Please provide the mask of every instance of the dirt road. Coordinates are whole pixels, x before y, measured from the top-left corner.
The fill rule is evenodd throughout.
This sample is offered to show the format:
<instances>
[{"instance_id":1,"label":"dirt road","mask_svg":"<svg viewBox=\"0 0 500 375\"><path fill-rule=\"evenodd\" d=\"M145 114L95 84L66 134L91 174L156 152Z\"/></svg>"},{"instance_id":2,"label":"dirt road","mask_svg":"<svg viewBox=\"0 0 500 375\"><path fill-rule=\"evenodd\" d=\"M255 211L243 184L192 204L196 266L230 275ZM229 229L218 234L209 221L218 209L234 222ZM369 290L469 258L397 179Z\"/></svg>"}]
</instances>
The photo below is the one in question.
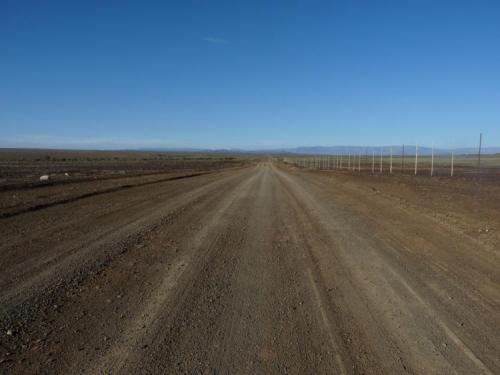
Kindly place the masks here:
<instances>
[{"instance_id":1,"label":"dirt road","mask_svg":"<svg viewBox=\"0 0 500 375\"><path fill-rule=\"evenodd\" d=\"M346 184L344 175L301 171L267 161L256 166L146 184L47 206L0 219L0 301L1 307L0 372L7 374L141 373L162 374L499 374L500 370L500 255L492 246L418 211L405 209L386 198Z\"/></svg>"}]
</instances>

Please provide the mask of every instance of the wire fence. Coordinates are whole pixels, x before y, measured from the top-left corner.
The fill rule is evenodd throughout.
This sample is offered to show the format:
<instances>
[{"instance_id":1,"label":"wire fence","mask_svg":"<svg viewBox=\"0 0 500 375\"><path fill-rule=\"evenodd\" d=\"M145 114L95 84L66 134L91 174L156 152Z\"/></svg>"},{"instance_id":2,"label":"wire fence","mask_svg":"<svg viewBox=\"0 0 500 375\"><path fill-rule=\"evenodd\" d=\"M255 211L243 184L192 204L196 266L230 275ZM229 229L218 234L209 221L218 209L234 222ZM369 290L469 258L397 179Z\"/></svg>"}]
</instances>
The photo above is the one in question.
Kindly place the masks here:
<instances>
[{"instance_id":1,"label":"wire fence","mask_svg":"<svg viewBox=\"0 0 500 375\"><path fill-rule=\"evenodd\" d=\"M452 151L448 154L433 154L419 155L417 147L412 154L393 154L391 150L381 149L376 151L370 150L362 153L348 152L329 155L314 155L288 156L283 159L286 163L292 164L300 168L324 170L333 170L375 174L423 175L436 176L462 176L485 175L500 176L500 154L480 155L481 154L470 155L456 154Z\"/></svg>"}]
</instances>

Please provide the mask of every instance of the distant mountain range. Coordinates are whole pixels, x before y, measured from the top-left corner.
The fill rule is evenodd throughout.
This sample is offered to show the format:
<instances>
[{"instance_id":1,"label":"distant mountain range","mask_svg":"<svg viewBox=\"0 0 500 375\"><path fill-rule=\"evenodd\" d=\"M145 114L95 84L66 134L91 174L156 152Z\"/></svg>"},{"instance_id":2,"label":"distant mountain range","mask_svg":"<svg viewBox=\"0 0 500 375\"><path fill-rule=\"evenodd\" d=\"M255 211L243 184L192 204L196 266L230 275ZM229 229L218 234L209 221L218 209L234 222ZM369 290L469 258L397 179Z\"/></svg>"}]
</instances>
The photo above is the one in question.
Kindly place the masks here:
<instances>
[{"instance_id":1,"label":"distant mountain range","mask_svg":"<svg viewBox=\"0 0 500 375\"><path fill-rule=\"evenodd\" d=\"M315 146L305 147L270 149L255 150L235 149L214 149L180 148L165 148L143 149L143 151L183 152L212 153L235 154L284 154L307 155L319 155L352 154L371 154L373 153L380 154L381 150L384 154L388 154L392 151L393 155L401 155L403 152L403 148L400 144L395 146L383 146L379 147L367 146ZM473 155L478 153L478 148L459 148L453 149L434 148L434 155L445 155L449 154L453 151L457 155ZM500 147L487 147L482 149L482 154L493 154L500 153ZM418 146L418 153L421 155L431 155L432 151L432 147ZM404 145L404 154L415 154L416 145Z\"/></svg>"},{"instance_id":2,"label":"distant mountain range","mask_svg":"<svg viewBox=\"0 0 500 375\"><path fill-rule=\"evenodd\" d=\"M102 148L86 148L76 149L72 148L68 149L62 148L4 148L0 147L0 151L5 150L62 150L85 151L110 151L151 152L188 153L208 154L271 155L322 155L355 154L370 155L374 153L378 155L382 151L384 155L389 155L392 149L393 155L402 155L403 149L401 145L388 145L379 147L369 146L317 146L286 148L250 149L235 148L221 149L198 148L182 147L157 147L135 148L114 148L110 149ZM471 147L465 148L456 148L452 149L434 148L434 155L450 155L452 151L457 155L477 155L479 149ZM500 154L500 147L486 147L481 150L483 155ZM418 146L418 151L419 155L431 155L432 151L432 147ZM404 151L406 155L415 155L415 145L404 145Z\"/></svg>"},{"instance_id":3,"label":"distant mountain range","mask_svg":"<svg viewBox=\"0 0 500 375\"><path fill-rule=\"evenodd\" d=\"M381 151L385 154L389 154L392 148L392 153L396 155L401 155L403 152L403 146L399 145L394 146L384 146L378 147L366 146L327 146L301 147L285 150L286 153L309 155L314 154L318 155L345 154L371 154L374 152L378 155ZM450 149L434 148L434 155L440 155L449 154L453 151L457 155L478 154L478 148L462 148ZM500 153L500 147L489 147L481 149L482 154L493 154ZM422 155L432 155L432 147L418 146L418 153ZM416 145L404 145L404 154L415 154Z\"/></svg>"}]
</instances>

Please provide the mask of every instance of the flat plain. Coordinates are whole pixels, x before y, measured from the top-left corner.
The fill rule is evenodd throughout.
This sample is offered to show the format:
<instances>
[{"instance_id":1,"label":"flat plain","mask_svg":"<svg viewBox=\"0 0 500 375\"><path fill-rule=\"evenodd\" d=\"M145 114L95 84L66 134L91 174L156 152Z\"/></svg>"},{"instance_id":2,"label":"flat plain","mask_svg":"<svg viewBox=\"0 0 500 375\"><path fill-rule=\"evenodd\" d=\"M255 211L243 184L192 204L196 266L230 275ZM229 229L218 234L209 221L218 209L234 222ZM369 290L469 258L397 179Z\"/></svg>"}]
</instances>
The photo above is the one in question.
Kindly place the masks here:
<instances>
[{"instance_id":1,"label":"flat plain","mask_svg":"<svg viewBox=\"0 0 500 375\"><path fill-rule=\"evenodd\" d=\"M17 155L1 153L0 212L0 374L100 374L104 373L161 374L500 374L500 177L497 172L467 176L396 176L300 169L270 157L229 157L209 155L174 155L147 153L85 154L70 152L35 154L20 150ZM48 182L38 181L41 174L49 174Z\"/></svg>"}]
</instances>

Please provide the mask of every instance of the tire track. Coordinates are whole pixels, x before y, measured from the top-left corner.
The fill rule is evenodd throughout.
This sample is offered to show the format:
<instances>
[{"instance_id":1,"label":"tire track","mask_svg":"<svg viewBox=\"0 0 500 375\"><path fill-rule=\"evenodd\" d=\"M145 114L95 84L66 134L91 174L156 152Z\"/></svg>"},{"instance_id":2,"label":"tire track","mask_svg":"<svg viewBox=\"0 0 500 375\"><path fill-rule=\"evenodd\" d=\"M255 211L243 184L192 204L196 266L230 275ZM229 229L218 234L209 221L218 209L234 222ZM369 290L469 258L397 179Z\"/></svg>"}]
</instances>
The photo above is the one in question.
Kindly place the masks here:
<instances>
[{"instance_id":1,"label":"tire track","mask_svg":"<svg viewBox=\"0 0 500 375\"><path fill-rule=\"evenodd\" d=\"M205 258L214 248L218 239L217 231L225 220L221 219L229 209L234 210L238 205L238 201L245 197L259 175L255 174L232 189L234 190L220 201L214 212L210 213L210 222L203 226L198 232L193 234L186 247L189 249L188 253L180 256L176 259L174 264L165 269L163 280L150 298L126 329L125 334L104 358L98 361L96 366L90 369L89 373L97 374L108 373L121 373L126 365L133 365L134 361L141 361L135 354L140 344L145 346L144 342L149 342L154 335L152 332L161 329L156 323L163 312L167 303L173 296L174 289L179 288L180 279L188 272L194 273L189 268L196 267L193 263Z\"/></svg>"},{"instance_id":2,"label":"tire track","mask_svg":"<svg viewBox=\"0 0 500 375\"><path fill-rule=\"evenodd\" d=\"M438 310L411 287L409 283L416 280L408 278L409 274L396 269L397 265L381 255L387 250L382 242L375 243L357 228L364 226L361 217L356 220L356 227L351 227L352 220L344 220L343 215L356 217L355 213L347 209L340 213L334 213L320 203L321 194L314 193L310 183L282 171L278 171L282 179L294 190L308 208L311 219L324 235L339 250L340 260L345 268L351 270L353 278L370 302L367 307L374 308L376 315L380 315L386 329L393 332L393 340L401 348L405 350L407 359L418 372L455 372L459 368L468 368L475 373L492 373L491 369L468 348L439 316ZM449 341L454 344L454 351L461 354L461 359L448 350L441 343ZM426 367L420 367L426 357L428 362ZM417 340L417 344L408 346L408 342ZM392 314L392 318L387 320L386 314ZM337 222L341 227L334 227ZM438 357L432 357L438 352ZM432 362L428 358L434 358Z\"/></svg>"},{"instance_id":3,"label":"tire track","mask_svg":"<svg viewBox=\"0 0 500 375\"><path fill-rule=\"evenodd\" d=\"M26 272L12 284L8 284L8 288L4 285L0 294L2 305L0 312L1 321L11 321L9 317L21 308L25 313L34 314L28 306L37 306L39 297L47 300L47 296L56 293L60 286L76 276L80 278L98 266L107 262L117 254L122 252L121 244L126 243L129 239L139 236L177 212L181 212L186 207L210 194L221 186L239 178L249 171L242 171L238 173L228 175L221 179L185 192L160 206L145 216L133 217L125 223L121 223L121 227L113 227L107 230L96 239L86 243L76 243L72 249L67 249L62 253L46 256L37 272Z\"/></svg>"}]
</instances>

